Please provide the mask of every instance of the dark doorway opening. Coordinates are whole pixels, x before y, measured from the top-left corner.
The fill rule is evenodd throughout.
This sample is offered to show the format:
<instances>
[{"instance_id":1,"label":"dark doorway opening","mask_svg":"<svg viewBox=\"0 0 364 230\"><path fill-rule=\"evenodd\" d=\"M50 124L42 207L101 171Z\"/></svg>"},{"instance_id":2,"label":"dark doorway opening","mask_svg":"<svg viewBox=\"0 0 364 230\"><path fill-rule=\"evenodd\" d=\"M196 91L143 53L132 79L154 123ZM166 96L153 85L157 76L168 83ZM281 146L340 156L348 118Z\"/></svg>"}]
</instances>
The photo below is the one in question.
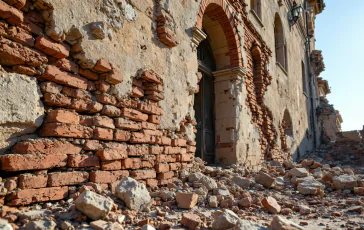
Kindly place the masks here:
<instances>
[{"instance_id":1,"label":"dark doorway opening","mask_svg":"<svg viewBox=\"0 0 364 230\"><path fill-rule=\"evenodd\" d=\"M199 70L202 74L202 78L199 83L199 92L195 96L194 111L195 109L195 117L197 122L196 147L196 157L200 157L205 161L211 164L215 163L215 116L214 95L215 97L214 88L214 78L212 72L216 70L214 58L209 40L208 38L201 42L197 50L199 66Z\"/></svg>"}]
</instances>

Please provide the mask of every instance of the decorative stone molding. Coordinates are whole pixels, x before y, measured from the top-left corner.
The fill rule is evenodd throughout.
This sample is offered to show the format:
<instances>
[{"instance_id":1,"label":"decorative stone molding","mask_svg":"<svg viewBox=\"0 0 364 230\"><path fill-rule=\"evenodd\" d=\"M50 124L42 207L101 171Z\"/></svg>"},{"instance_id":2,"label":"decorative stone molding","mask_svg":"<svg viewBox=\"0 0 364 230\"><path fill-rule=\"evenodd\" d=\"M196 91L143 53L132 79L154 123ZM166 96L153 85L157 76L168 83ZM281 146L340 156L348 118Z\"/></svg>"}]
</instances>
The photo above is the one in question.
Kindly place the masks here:
<instances>
[{"instance_id":1,"label":"decorative stone molding","mask_svg":"<svg viewBox=\"0 0 364 230\"><path fill-rule=\"evenodd\" d=\"M244 68L240 67L236 67L234 68L221 70L213 72L213 74L215 78L215 82L218 82L232 80L236 80L243 79L243 78L247 73L247 72Z\"/></svg>"},{"instance_id":2,"label":"decorative stone molding","mask_svg":"<svg viewBox=\"0 0 364 230\"><path fill-rule=\"evenodd\" d=\"M322 51L318 50L312 50L310 60L311 58L311 63L312 65L316 76L318 77L322 71L323 72L325 69L325 65L323 61Z\"/></svg>"},{"instance_id":3,"label":"decorative stone molding","mask_svg":"<svg viewBox=\"0 0 364 230\"><path fill-rule=\"evenodd\" d=\"M195 26L195 27L192 28L192 46L195 50L199 45L200 43L201 42L206 39L207 35L199 28Z\"/></svg>"}]
</instances>

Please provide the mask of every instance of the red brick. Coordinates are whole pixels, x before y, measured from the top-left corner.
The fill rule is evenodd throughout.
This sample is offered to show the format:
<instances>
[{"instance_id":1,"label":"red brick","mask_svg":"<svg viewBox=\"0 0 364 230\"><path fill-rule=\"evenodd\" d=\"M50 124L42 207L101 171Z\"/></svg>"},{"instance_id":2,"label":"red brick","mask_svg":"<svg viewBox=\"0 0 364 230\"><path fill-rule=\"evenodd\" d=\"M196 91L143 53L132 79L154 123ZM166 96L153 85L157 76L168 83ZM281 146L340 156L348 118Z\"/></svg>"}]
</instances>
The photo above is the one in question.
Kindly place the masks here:
<instances>
[{"instance_id":1,"label":"red brick","mask_svg":"<svg viewBox=\"0 0 364 230\"><path fill-rule=\"evenodd\" d=\"M122 167L122 169L137 169L141 168L142 165L141 160L140 158L129 158L125 159L121 161Z\"/></svg>"},{"instance_id":2,"label":"red brick","mask_svg":"<svg viewBox=\"0 0 364 230\"><path fill-rule=\"evenodd\" d=\"M159 179L158 181L158 185L166 185L170 183L172 183L178 178L172 178L168 179Z\"/></svg>"},{"instance_id":3,"label":"red brick","mask_svg":"<svg viewBox=\"0 0 364 230\"><path fill-rule=\"evenodd\" d=\"M157 178L160 179L169 179L173 177L174 177L174 172L172 171L167 171L169 172L165 172L159 173Z\"/></svg>"},{"instance_id":4,"label":"red brick","mask_svg":"<svg viewBox=\"0 0 364 230\"><path fill-rule=\"evenodd\" d=\"M96 113L100 112L103 108L103 105L102 104L95 101L92 101L92 103L88 105L89 110L88 113Z\"/></svg>"},{"instance_id":5,"label":"red brick","mask_svg":"<svg viewBox=\"0 0 364 230\"><path fill-rule=\"evenodd\" d=\"M20 142L15 145L12 150L12 152L20 154L48 154L46 155L55 154L78 154L81 152L82 148L78 146L65 141L52 140L46 139L37 139L34 141L26 141Z\"/></svg>"},{"instance_id":6,"label":"red brick","mask_svg":"<svg viewBox=\"0 0 364 230\"><path fill-rule=\"evenodd\" d=\"M180 154L181 152L181 148L179 147L175 147L168 146L164 147L164 154Z\"/></svg>"},{"instance_id":7,"label":"red brick","mask_svg":"<svg viewBox=\"0 0 364 230\"><path fill-rule=\"evenodd\" d=\"M93 130L91 128L80 125L73 124L53 123L49 123L47 124L43 124L42 128L40 132L40 136L59 137L80 138L92 138L93 134Z\"/></svg>"},{"instance_id":8,"label":"red brick","mask_svg":"<svg viewBox=\"0 0 364 230\"><path fill-rule=\"evenodd\" d=\"M103 147L98 140L86 140L84 146L84 150L88 151L91 150L93 151L102 149Z\"/></svg>"},{"instance_id":9,"label":"red brick","mask_svg":"<svg viewBox=\"0 0 364 230\"><path fill-rule=\"evenodd\" d=\"M99 75L96 73L88 69L84 69L80 68L79 70L79 74L84 77L90 80L93 80L94 81L99 79Z\"/></svg>"},{"instance_id":10,"label":"red brick","mask_svg":"<svg viewBox=\"0 0 364 230\"><path fill-rule=\"evenodd\" d=\"M48 112L47 117L45 122L50 123L55 123L57 122L71 124L79 124L80 118L78 114L72 111L65 110L61 109L55 109L57 110L52 110Z\"/></svg>"},{"instance_id":11,"label":"red brick","mask_svg":"<svg viewBox=\"0 0 364 230\"><path fill-rule=\"evenodd\" d=\"M41 75L41 72L37 70L33 67L27 66L17 65L19 66L13 66L12 69L14 72L21 74L30 76Z\"/></svg>"},{"instance_id":12,"label":"red brick","mask_svg":"<svg viewBox=\"0 0 364 230\"><path fill-rule=\"evenodd\" d=\"M47 169L66 166L67 162L67 154L58 154L44 155L40 154L36 155L32 154L21 154L23 155L15 154L8 154L10 155L5 155L1 157L1 170L8 171L15 171L32 170Z\"/></svg>"},{"instance_id":13,"label":"red brick","mask_svg":"<svg viewBox=\"0 0 364 230\"><path fill-rule=\"evenodd\" d=\"M193 160L194 156L194 154L181 154L181 161L184 162L189 162Z\"/></svg>"},{"instance_id":14,"label":"red brick","mask_svg":"<svg viewBox=\"0 0 364 230\"><path fill-rule=\"evenodd\" d=\"M151 146L153 145L149 146L149 154L156 154L154 155L162 154L164 150L164 147L160 146Z\"/></svg>"},{"instance_id":15,"label":"red brick","mask_svg":"<svg viewBox=\"0 0 364 230\"><path fill-rule=\"evenodd\" d=\"M177 161L176 157L173 155L167 155L161 154L163 155L158 155L156 156L156 160L159 164L160 163L172 162L172 163Z\"/></svg>"},{"instance_id":16,"label":"red brick","mask_svg":"<svg viewBox=\"0 0 364 230\"><path fill-rule=\"evenodd\" d=\"M130 141L131 143L148 144L154 144L155 142L155 137L146 134L134 132L132 132L131 135Z\"/></svg>"},{"instance_id":17,"label":"red brick","mask_svg":"<svg viewBox=\"0 0 364 230\"><path fill-rule=\"evenodd\" d=\"M101 169L107 171L119 170L123 168L122 167L121 160L111 160L109 161L102 161L101 164Z\"/></svg>"},{"instance_id":18,"label":"red brick","mask_svg":"<svg viewBox=\"0 0 364 230\"><path fill-rule=\"evenodd\" d=\"M104 77L107 82L111 84L118 84L122 82L123 81L123 77L114 67L109 73L103 74L102 73L102 77Z\"/></svg>"},{"instance_id":19,"label":"red brick","mask_svg":"<svg viewBox=\"0 0 364 230\"><path fill-rule=\"evenodd\" d=\"M0 35L11 40L19 43L26 46L30 46L30 47L34 46L35 39L33 37L30 33L23 29L15 26L10 26L9 28L8 24L3 21L0 21Z\"/></svg>"},{"instance_id":20,"label":"red brick","mask_svg":"<svg viewBox=\"0 0 364 230\"><path fill-rule=\"evenodd\" d=\"M72 102L71 98L68 97L61 94L45 93L43 96L43 101L46 105L53 106L58 106L65 107L70 106Z\"/></svg>"},{"instance_id":21,"label":"red brick","mask_svg":"<svg viewBox=\"0 0 364 230\"><path fill-rule=\"evenodd\" d=\"M93 117L93 125L100 127L108 128L113 129L115 129L114 120L108 117L104 116L97 116Z\"/></svg>"},{"instance_id":22,"label":"red brick","mask_svg":"<svg viewBox=\"0 0 364 230\"><path fill-rule=\"evenodd\" d=\"M68 197L68 187L66 186L64 187L40 188L41 189L26 189L15 192L8 196L7 199L8 200L7 205L12 206L24 205L34 203L50 201L53 201L65 199Z\"/></svg>"},{"instance_id":23,"label":"red brick","mask_svg":"<svg viewBox=\"0 0 364 230\"><path fill-rule=\"evenodd\" d=\"M95 82L96 84L96 89L100 91L105 93L108 92L111 86L110 84L102 80Z\"/></svg>"},{"instance_id":24,"label":"red brick","mask_svg":"<svg viewBox=\"0 0 364 230\"><path fill-rule=\"evenodd\" d=\"M157 125L152 123L146 122L141 122L141 125L143 129L155 130L159 127Z\"/></svg>"},{"instance_id":25,"label":"red brick","mask_svg":"<svg viewBox=\"0 0 364 230\"><path fill-rule=\"evenodd\" d=\"M119 101L116 106L122 108L126 107L127 108L131 108L136 109L138 104L138 102L132 99L125 98L120 100Z\"/></svg>"},{"instance_id":26,"label":"red brick","mask_svg":"<svg viewBox=\"0 0 364 230\"><path fill-rule=\"evenodd\" d=\"M11 41L0 36L0 64L3 65L7 66L20 65L26 65L36 67L40 66L48 61L47 57L43 54L37 51L27 47L21 45L21 44ZM1 6L0 7L0 16L1 14ZM1 4L1 0L0 3Z\"/></svg>"},{"instance_id":27,"label":"red brick","mask_svg":"<svg viewBox=\"0 0 364 230\"><path fill-rule=\"evenodd\" d=\"M171 139L167 137L163 136L159 137L156 137L156 144L163 145L171 145Z\"/></svg>"},{"instance_id":28,"label":"red brick","mask_svg":"<svg viewBox=\"0 0 364 230\"><path fill-rule=\"evenodd\" d=\"M108 149L100 150L96 152L96 155L100 157L101 160L117 160L126 159L128 156L127 150L127 146L125 144L124 149Z\"/></svg>"},{"instance_id":29,"label":"red brick","mask_svg":"<svg viewBox=\"0 0 364 230\"><path fill-rule=\"evenodd\" d=\"M102 114L112 117L119 117L121 113L120 109L116 108L115 106L109 105L104 105L102 110L101 113Z\"/></svg>"},{"instance_id":30,"label":"red brick","mask_svg":"<svg viewBox=\"0 0 364 230\"><path fill-rule=\"evenodd\" d=\"M145 70L147 71L145 71L141 74L141 78L147 81L156 83L161 84L162 84L162 81L160 77L155 73L151 71Z\"/></svg>"},{"instance_id":31,"label":"red brick","mask_svg":"<svg viewBox=\"0 0 364 230\"><path fill-rule=\"evenodd\" d=\"M136 131L141 129L143 124L139 123L123 118L117 118L113 120L115 120L115 124L117 128L119 128L127 130Z\"/></svg>"},{"instance_id":32,"label":"red brick","mask_svg":"<svg viewBox=\"0 0 364 230\"><path fill-rule=\"evenodd\" d=\"M131 133L129 131L121 130L115 130L114 135L114 140L119 141L125 142L130 140L131 136Z\"/></svg>"},{"instance_id":33,"label":"red brick","mask_svg":"<svg viewBox=\"0 0 364 230\"><path fill-rule=\"evenodd\" d=\"M121 116L126 117L124 118L129 118L130 120L139 121L144 121L148 120L148 115L142 113L136 110L128 108L122 108L121 112Z\"/></svg>"},{"instance_id":34,"label":"red brick","mask_svg":"<svg viewBox=\"0 0 364 230\"><path fill-rule=\"evenodd\" d=\"M86 79L76 75L66 72L62 71L57 67L49 65L46 68L44 73L41 78L61 84L69 86L86 90L87 88L87 81Z\"/></svg>"},{"instance_id":35,"label":"red brick","mask_svg":"<svg viewBox=\"0 0 364 230\"><path fill-rule=\"evenodd\" d=\"M163 94L159 93L155 91L145 91L146 99L151 100L153 100L157 102L163 100L164 98Z\"/></svg>"},{"instance_id":36,"label":"red brick","mask_svg":"<svg viewBox=\"0 0 364 230\"><path fill-rule=\"evenodd\" d=\"M21 189L44 188L45 187L47 187L48 175L41 175L25 174L21 174L19 177L19 182L18 187Z\"/></svg>"},{"instance_id":37,"label":"red brick","mask_svg":"<svg viewBox=\"0 0 364 230\"><path fill-rule=\"evenodd\" d=\"M113 140L113 130L111 129L101 128L97 127L99 128L94 128L93 131L93 137L94 139L103 140Z\"/></svg>"},{"instance_id":38,"label":"red brick","mask_svg":"<svg viewBox=\"0 0 364 230\"><path fill-rule=\"evenodd\" d=\"M91 81L88 81L87 84L87 90L90 91L96 91L97 90L96 87L95 83Z\"/></svg>"},{"instance_id":39,"label":"red brick","mask_svg":"<svg viewBox=\"0 0 364 230\"><path fill-rule=\"evenodd\" d=\"M170 171L174 171L182 169L181 168L181 163L173 163L169 164L169 167Z\"/></svg>"},{"instance_id":40,"label":"red brick","mask_svg":"<svg viewBox=\"0 0 364 230\"><path fill-rule=\"evenodd\" d=\"M156 91L162 93L160 92L164 92L164 90L163 85L154 83L145 82L144 85L143 84L145 90L152 91Z\"/></svg>"},{"instance_id":41,"label":"red brick","mask_svg":"<svg viewBox=\"0 0 364 230\"><path fill-rule=\"evenodd\" d=\"M157 173L159 173L166 172L170 170L170 168L169 164L156 164L155 168Z\"/></svg>"},{"instance_id":42,"label":"red brick","mask_svg":"<svg viewBox=\"0 0 364 230\"><path fill-rule=\"evenodd\" d=\"M52 173L48 174L48 187L54 187L68 185L75 185L87 182L89 178L89 174L87 172L83 172L73 171L74 172L70 172Z\"/></svg>"},{"instance_id":43,"label":"red brick","mask_svg":"<svg viewBox=\"0 0 364 230\"><path fill-rule=\"evenodd\" d=\"M143 89L143 82L135 78L133 78L132 83L133 86L136 86Z\"/></svg>"},{"instance_id":44,"label":"red brick","mask_svg":"<svg viewBox=\"0 0 364 230\"><path fill-rule=\"evenodd\" d=\"M20 25L19 23L19 27L20 27L31 33L36 35L40 35L44 32L42 27L41 27L34 23L30 21L29 21L27 16L26 15L24 20Z\"/></svg>"},{"instance_id":45,"label":"red brick","mask_svg":"<svg viewBox=\"0 0 364 230\"><path fill-rule=\"evenodd\" d=\"M154 168L155 166L155 161L151 160L147 160L149 161L142 161L142 168Z\"/></svg>"},{"instance_id":46,"label":"red brick","mask_svg":"<svg viewBox=\"0 0 364 230\"><path fill-rule=\"evenodd\" d=\"M146 182L147 186L154 187L158 186L158 180L154 179L146 179Z\"/></svg>"},{"instance_id":47,"label":"red brick","mask_svg":"<svg viewBox=\"0 0 364 230\"><path fill-rule=\"evenodd\" d=\"M86 126L93 126L93 118L92 116L80 115L80 124Z\"/></svg>"},{"instance_id":48,"label":"red brick","mask_svg":"<svg viewBox=\"0 0 364 230\"><path fill-rule=\"evenodd\" d=\"M25 6L26 2L26 0L4 0L6 3L18 9L20 9Z\"/></svg>"},{"instance_id":49,"label":"red brick","mask_svg":"<svg viewBox=\"0 0 364 230\"><path fill-rule=\"evenodd\" d=\"M76 89L68 87L64 87L62 91L63 94L73 98L77 98L86 100L90 101L92 97L92 94L89 92L85 90L80 89Z\"/></svg>"},{"instance_id":50,"label":"red brick","mask_svg":"<svg viewBox=\"0 0 364 230\"><path fill-rule=\"evenodd\" d=\"M163 132L159 130L153 130L143 129L142 132L144 134L152 136L157 136L155 137L159 136L163 136Z\"/></svg>"},{"instance_id":51,"label":"red brick","mask_svg":"<svg viewBox=\"0 0 364 230\"><path fill-rule=\"evenodd\" d=\"M48 81L46 82L41 82L40 85L41 89L43 93L47 93L58 94L62 91L63 88L64 87L53 82Z\"/></svg>"},{"instance_id":52,"label":"red brick","mask_svg":"<svg viewBox=\"0 0 364 230\"><path fill-rule=\"evenodd\" d=\"M160 124L160 116L154 115L149 115L148 119L148 123L149 122L156 124Z\"/></svg>"},{"instance_id":53,"label":"red brick","mask_svg":"<svg viewBox=\"0 0 364 230\"><path fill-rule=\"evenodd\" d=\"M190 153L195 153L196 151L196 147L194 146L187 146L187 152Z\"/></svg>"},{"instance_id":54,"label":"red brick","mask_svg":"<svg viewBox=\"0 0 364 230\"><path fill-rule=\"evenodd\" d=\"M103 104L112 105L116 105L117 101L116 97L113 96L109 94L105 93L101 94L96 96L98 102L102 103Z\"/></svg>"},{"instance_id":55,"label":"red brick","mask_svg":"<svg viewBox=\"0 0 364 230\"><path fill-rule=\"evenodd\" d=\"M143 102L140 102L138 105L138 110L145 113L150 114L161 115L163 114L163 110L159 107L154 105Z\"/></svg>"},{"instance_id":56,"label":"red brick","mask_svg":"<svg viewBox=\"0 0 364 230\"><path fill-rule=\"evenodd\" d=\"M100 183L110 183L114 182L118 180L122 180L124 177L128 177L129 176L129 172L125 170L121 170L117 171L101 171L91 172L90 175L90 180L91 182Z\"/></svg>"},{"instance_id":57,"label":"red brick","mask_svg":"<svg viewBox=\"0 0 364 230\"><path fill-rule=\"evenodd\" d=\"M187 141L184 139L172 139L171 144L173 146L177 146L182 147L186 146Z\"/></svg>"},{"instance_id":58,"label":"red brick","mask_svg":"<svg viewBox=\"0 0 364 230\"><path fill-rule=\"evenodd\" d=\"M116 149L121 150L125 150L125 147L126 145L122 143L116 142L107 142L103 143L104 148Z\"/></svg>"},{"instance_id":59,"label":"red brick","mask_svg":"<svg viewBox=\"0 0 364 230\"><path fill-rule=\"evenodd\" d=\"M37 37L35 41L35 48L49 55L59 59L65 58L69 56L70 49L69 45L65 44L60 44L55 42L48 38L43 35L41 35Z\"/></svg>"},{"instance_id":60,"label":"red brick","mask_svg":"<svg viewBox=\"0 0 364 230\"><path fill-rule=\"evenodd\" d=\"M134 170L136 171L131 171L130 174L131 177L137 180L142 179L152 179L156 178L156 171L154 170Z\"/></svg>"},{"instance_id":61,"label":"red brick","mask_svg":"<svg viewBox=\"0 0 364 230\"><path fill-rule=\"evenodd\" d=\"M89 99L85 99L74 98L72 99L72 103L70 107L70 108L74 109L77 112L87 112L89 109L92 102L93 101Z\"/></svg>"},{"instance_id":62,"label":"red brick","mask_svg":"<svg viewBox=\"0 0 364 230\"><path fill-rule=\"evenodd\" d=\"M67 59L63 58L64 59L60 59L53 63L53 65L54 65L65 71L77 74L79 71L79 66L75 63Z\"/></svg>"},{"instance_id":63,"label":"red brick","mask_svg":"<svg viewBox=\"0 0 364 230\"><path fill-rule=\"evenodd\" d=\"M136 98L140 98L144 96L144 90L142 88L135 86L133 86L132 88L131 95L129 96Z\"/></svg>"},{"instance_id":64,"label":"red brick","mask_svg":"<svg viewBox=\"0 0 364 230\"><path fill-rule=\"evenodd\" d=\"M149 149L148 146L142 145L128 145L128 156L141 156L149 153Z\"/></svg>"},{"instance_id":65,"label":"red brick","mask_svg":"<svg viewBox=\"0 0 364 230\"><path fill-rule=\"evenodd\" d=\"M103 59L99 59L96 64L93 68L96 72L102 72L102 73L111 71L112 69L111 65L107 61Z\"/></svg>"},{"instance_id":66,"label":"red brick","mask_svg":"<svg viewBox=\"0 0 364 230\"><path fill-rule=\"evenodd\" d=\"M68 166L74 168L93 167L99 167L100 165L100 161L99 157L92 155L69 155L68 158Z\"/></svg>"},{"instance_id":67,"label":"red brick","mask_svg":"<svg viewBox=\"0 0 364 230\"><path fill-rule=\"evenodd\" d=\"M24 21L24 17L22 12L16 8L9 5L2 1L0 1L0 17L7 20L9 23L17 25L23 22Z\"/></svg>"},{"instance_id":68,"label":"red brick","mask_svg":"<svg viewBox=\"0 0 364 230\"><path fill-rule=\"evenodd\" d=\"M196 146L196 142L194 141L189 140L188 139L187 144L192 146Z\"/></svg>"}]
</instances>

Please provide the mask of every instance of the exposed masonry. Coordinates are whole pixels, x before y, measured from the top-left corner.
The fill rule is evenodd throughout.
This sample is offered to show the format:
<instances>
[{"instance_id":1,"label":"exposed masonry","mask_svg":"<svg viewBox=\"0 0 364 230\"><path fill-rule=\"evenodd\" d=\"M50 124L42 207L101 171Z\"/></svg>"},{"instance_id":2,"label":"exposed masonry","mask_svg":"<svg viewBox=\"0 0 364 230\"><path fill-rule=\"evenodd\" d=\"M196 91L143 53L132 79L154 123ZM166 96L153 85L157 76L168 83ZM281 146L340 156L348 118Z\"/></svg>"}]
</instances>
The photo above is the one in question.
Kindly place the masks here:
<instances>
[{"instance_id":1,"label":"exposed masonry","mask_svg":"<svg viewBox=\"0 0 364 230\"><path fill-rule=\"evenodd\" d=\"M111 87L123 81L122 75L106 60L100 59L92 69L83 69L70 57L81 51L78 42L71 46L65 43L58 43L43 35L46 23L40 18L41 12L35 10L26 14L0 1L0 12L8 15L7 20L0 22L0 53L3 58L0 61L6 71L24 74L30 77L36 77L43 95L42 101L45 106L46 115L45 120L38 133L40 138L23 141L16 144L9 153L1 156L1 170L16 180L19 190L7 191L5 201L6 205L22 205L37 202L62 199L68 196L68 186L80 184L88 181L98 183L102 186L111 186L112 183L125 177L130 176L150 186L162 185L174 181L178 176L178 171L191 166L190 161L194 158L195 142L187 141L182 127L180 132L173 134L173 139L169 138L170 133L159 128L160 120L163 111L158 104L164 97L163 78L151 70L141 70L134 79L132 93L129 97L119 100L110 93ZM193 121L186 119L182 125L195 124Z\"/></svg>"}]
</instances>

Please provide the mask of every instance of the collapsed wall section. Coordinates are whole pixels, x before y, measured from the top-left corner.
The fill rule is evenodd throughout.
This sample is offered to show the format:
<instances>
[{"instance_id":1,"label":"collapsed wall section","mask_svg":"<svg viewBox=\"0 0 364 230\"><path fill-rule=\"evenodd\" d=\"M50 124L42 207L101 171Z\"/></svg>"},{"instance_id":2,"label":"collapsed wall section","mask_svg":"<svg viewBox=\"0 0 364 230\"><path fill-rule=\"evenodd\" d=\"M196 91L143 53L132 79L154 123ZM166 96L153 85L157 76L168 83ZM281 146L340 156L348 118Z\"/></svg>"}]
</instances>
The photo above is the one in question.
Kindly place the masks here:
<instances>
[{"instance_id":1,"label":"collapsed wall section","mask_svg":"<svg viewBox=\"0 0 364 230\"><path fill-rule=\"evenodd\" d=\"M132 89L130 94L121 98L113 95L112 91L115 85L123 82L124 76L110 63L101 57L92 66L86 65L76 58L82 53L82 47L77 40L67 43L55 40L45 35L46 22L41 18L43 5L33 10L24 7L26 13L0 0L0 11L4 20L0 22L0 63L3 67L2 76L11 77L11 73L17 73L33 82L37 82L42 94L41 101L44 105L45 117L43 123L34 136L18 143L5 154L0 156L0 176L6 178L0 185L0 204L20 205L66 198L73 190L68 187L88 182L98 183L102 186L112 186L113 182L129 176L151 186L163 185L173 181L178 177L178 172L182 169L192 167L190 163L194 157L196 143L188 139L184 127L194 127L194 122L189 119L184 119L178 132L172 132L161 128L161 117L163 113L160 103L164 98L164 85L163 76L159 76L154 70L141 68L132 80ZM27 92L17 92L23 96L27 97ZM52 7L47 5L47 9Z\"/></svg>"}]
</instances>

